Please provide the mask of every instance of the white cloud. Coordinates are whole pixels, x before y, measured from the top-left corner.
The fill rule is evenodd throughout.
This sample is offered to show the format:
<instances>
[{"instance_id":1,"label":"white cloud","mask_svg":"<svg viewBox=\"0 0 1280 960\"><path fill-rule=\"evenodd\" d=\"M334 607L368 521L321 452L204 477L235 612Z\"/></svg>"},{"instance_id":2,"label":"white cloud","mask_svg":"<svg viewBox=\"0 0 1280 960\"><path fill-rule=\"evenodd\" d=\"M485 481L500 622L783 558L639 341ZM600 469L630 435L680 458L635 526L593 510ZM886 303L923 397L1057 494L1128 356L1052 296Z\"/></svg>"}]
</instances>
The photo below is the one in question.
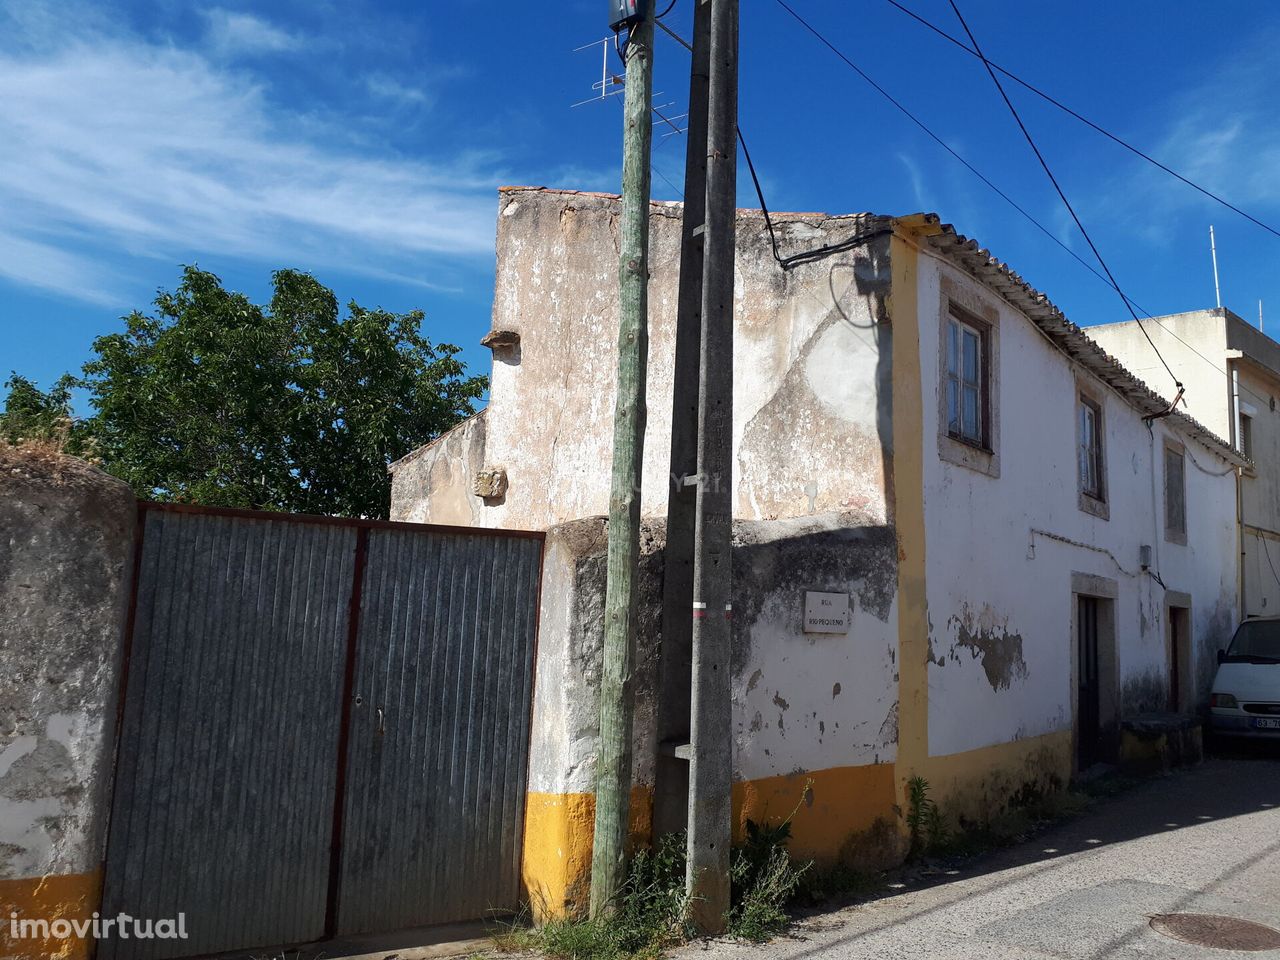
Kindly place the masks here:
<instances>
[{"instance_id":1,"label":"white cloud","mask_svg":"<svg viewBox=\"0 0 1280 960\"><path fill-rule=\"evenodd\" d=\"M907 172L917 210L923 212L932 212L936 206L926 199L926 194L923 180L919 166L911 156L901 152L897 154L897 158Z\"/></svg>"},{"instance_id":2,"label":"white cloud","mask_svg":"<svg viewBox=\"0 0 1280 960\"><path fill-rule=\"evenodd\" d=\"M213 8L203 12L207 22L207 39L211 46L222 55L248 55L285 52L303 47L304 42L302 37L279 28L251 14L227 10L223 8Z\"/></svg>"},{"instance_id":3,"label":"white cloud","mask_svg":"<svg viewBox=\"0 0 1280 960\"><path fill-rule=\"evenodd\" d=\"M427 105L431 99L425 90L417 87L411 87L396 80L384 74L375 74L365 78L366 86L370 93L378 97L408 105Z\"/></svg>"},{"instance_id":4,"label":"white cloud","mask_svg":"<svg viewBox=\"0 0 1280 960\"><path fill-rule=\"evenodd\" d=\"M111 272L103 267L122 253L173 261L181 257L230 255L280 265L340 267L373 275L422 276L431 260L492 254L494 201L486 158L470 157L440 165L357 148L340 127L301 126L271 105L251 76L224 67L201 53L106 31L72 32L56 22L36 38L24 36L22 49L0 49L0 207L0 272L19 281L92 300L112 296Z\"/></svg>"},{"instance_id":5,"label":"white cloud","mask_svg":"<svg viewBox=\"0 0 1280 960\"><path fill-rule=\"evenodd\" d=\"M1203 84L1172 96L1168 104L1147 113L1158 118L1154 135L1134 134L1126 138L1184 176L1265 221L1280 219L1280 181L1274 174L1280 163L1280 130L1274 122L1275 107L1280 98L1280 79L1271 67L1270 51L1277 37L1268 35L1237 51L1228 63L1205 65ZM1182 215L1196 210L1198 218L1235 217L1207 197L1152 166L1129 155L1108 171L1107 186L1093 201L1098 214L1127 217L1145 239L1162 245L1174 242L1168 225Z\"/></svg>"}]
</instances>

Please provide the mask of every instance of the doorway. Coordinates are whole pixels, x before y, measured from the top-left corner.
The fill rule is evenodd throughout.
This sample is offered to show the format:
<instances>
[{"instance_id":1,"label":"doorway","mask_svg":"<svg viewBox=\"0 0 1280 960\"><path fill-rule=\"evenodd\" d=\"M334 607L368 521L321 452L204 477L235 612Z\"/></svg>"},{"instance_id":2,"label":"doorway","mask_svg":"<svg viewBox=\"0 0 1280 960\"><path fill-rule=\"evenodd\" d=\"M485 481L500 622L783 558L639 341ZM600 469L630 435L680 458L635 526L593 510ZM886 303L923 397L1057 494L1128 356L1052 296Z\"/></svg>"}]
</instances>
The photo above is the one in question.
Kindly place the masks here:
<instances>
[{"instance_id":1,"label":"doorway","mask_svg":"<svg viewBox=\"0 0 1280 960\"><path fill-rule=\"evenodd\" d=\"M1077 599L1077 723L1076 735L1077 769L1083 771L1101 761L1101 691L1099 661L1099 601L1096 597L1080 595Z\"/></svg>"},{"instance_id":2,"label":"doorway","mask_svg":"<svg viewBox=\"0 0 1280 960\"><path fill-rule=\"evenodd\" d=\"M1169 683L1168 710L1175 713L1185 712L1192 704L1192 698L1189 693L1191 636L1189 607L1170 604L1168 608L1168 649Z\"/></svg>"}]
</instances>

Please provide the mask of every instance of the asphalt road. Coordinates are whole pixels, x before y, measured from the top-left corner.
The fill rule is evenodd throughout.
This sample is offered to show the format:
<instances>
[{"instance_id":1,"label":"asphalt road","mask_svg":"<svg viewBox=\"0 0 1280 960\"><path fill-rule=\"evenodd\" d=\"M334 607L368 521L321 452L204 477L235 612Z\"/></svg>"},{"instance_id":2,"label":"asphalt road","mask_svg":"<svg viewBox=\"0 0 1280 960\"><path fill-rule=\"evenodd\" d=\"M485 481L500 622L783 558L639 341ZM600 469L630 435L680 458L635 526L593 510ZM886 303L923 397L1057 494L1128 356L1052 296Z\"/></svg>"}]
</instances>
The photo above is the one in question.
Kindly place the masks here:
<instances>
[{"instance_id":1,"label":"asphalt road","mask_svg":"<svg viewBox=\"0 0 1280 960\"><path fill-rule=\"evenodd\" d=\"M1234 917L1280 929L1280 749L1232 749L1191 770L1148 781L1025 843L968 863L939 883L891 892L882 898L802 921L790 936L756 948L717 942L690 945L678 953L685 960L823 960L934 958L949 960L1058 960L1184 960L1239 956L1280 960L1280 948L1246 953L1188 944L1154 931L1149 923L1154 915L1194 913Z\"/></svg>"}]
</instances>

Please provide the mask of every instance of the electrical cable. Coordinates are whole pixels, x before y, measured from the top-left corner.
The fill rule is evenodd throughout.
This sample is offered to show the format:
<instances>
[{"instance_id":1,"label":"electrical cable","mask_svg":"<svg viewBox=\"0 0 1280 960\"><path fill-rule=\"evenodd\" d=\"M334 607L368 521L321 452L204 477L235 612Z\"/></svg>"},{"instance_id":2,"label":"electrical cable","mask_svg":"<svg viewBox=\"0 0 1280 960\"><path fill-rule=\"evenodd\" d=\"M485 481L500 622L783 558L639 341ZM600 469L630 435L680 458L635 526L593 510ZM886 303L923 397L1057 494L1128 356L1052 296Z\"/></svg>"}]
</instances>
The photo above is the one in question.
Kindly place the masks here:
<instances>
[{"instance_id":1,"label":"electrical cable","mask_svg":"<svg viewBox=\"0 0 1280 960\"><path fill-rule=\"evenodd\" d=\"M812 262L853 249L892 232L890 227L880 227L860 233L834 244L828 244L784 258L780 253L778 241L773 224L753 162L740 127L736 127L736 131L757 195L765 221L771 244L773 256L783 270L787 271L799 264Z\"/></svg>"},{"instance_id":2,"label":"electrical cable","mask_svg":"<svg viewBox=\"0 0 1280 960\"><path fill-rule=\"evenodd\" d=\"M954 0L949 0L950 4L998 91L1059 197L1117 292L1134 320L1179 390L1183 390L1183 385L1167 363L1105 261L1064 192L1017 111Z\"/></svg>"},{"instance_id":3,"label":"electrical cable","mask_svg":"<svg viewBox=\"0 0 1280 960\"><path fill-rule=\"evenodd\" d=\"M947 144L901 103L894 98L783 0L776 0L786 11L880 94L1008 204L1099 280L1114 290L1115 286L1095 267L1068 246L1044 225L1013 200L956 151ZM1224 376L1229 376L1218 364L1180 337L1157 317L1122 292L1132 306ZM1268 407L1271 399L1262 397L1247 387L1241 386L1241 390Z\"/></svg>"},{"instance_id":4,"label":"electrical cable","mask_svg":"<svg viewBox=\"0 0 1280 960\"><path fill-rule=\"evenodd\" d=\"M624 68L626 67L634 30L634 25L628 27L625 41L620 43L620 38L621 30L615 31L614 38L615 49L621 61Z\"/></svg>"},{"instance_id":5,"label":"electrical cable","mask_svg":"<svg viewBox=\"0 0 1280 960\"><path fill-rule=\"evenodd\" d=\"M776 0L786 11L892 105L1017 212L1069 255L1109 286L1113 286L1097 269L1068 246L1052 231L1032 215L953 148L864 71L783 0Z\"/></svg>"},{"instance_id":6,"label":"electrical cable","mask_svg":"<svg viewBox=\"0 0 1280 960\"><path fill-rule=\"evenodd\" d=\"M1233 466L1224 471L1217 471L1211 470L1201 465L1191 453L1188 447L1184 452L1187 458L1197 470L1206 475L1212 477L1220 477L1235 473L1236 468Z\"/></svg>"},{"instance_id":7,"label":"electrical cable","mask_svg":"<svg viewBox=\"0 0 1280 960\"><path fill-rule=\"evenodd\" d=\"M1280 573L1278 573L1274 564L1271 559L1267 545L1265 536L1255 536L1255 539L1261 541L1268 564L1278 584L1280 584Z\"/></svg>"},{"instance_id":8,"label":"electrical cable","mask_svg":"<svg viewBox=\"0 0 1280 960\"><path fill-rule=\"evenodd\" d=\"M988 64L997 71L1110 140L1180 181L1274 235L1280 239L1280 231L1255 217L1124 140L1032 84L992 61L986 60ZM886 0L889 4L973 56L980 57L978 52L896 0Z\"/></svg>"},{"instance_id":9,"label":"electrical cable","mask_svg":"<svg viewBox=\"0 0 1280 960\"><path fill-rule=\"evenodd\" d=\"M679 0L671 0L671 1L665 10L654 19L659 21L666 17L674 8Z\"/></svg>"},{"instance_id":10,"label":"electrical cable","mask_svg":"<svg viewBox=\"0 0 1280 960\"><path fill-rule=\"evenodd\" d=\"M1020 214L1098 279L1112 289L1117 289L1101 272L1059 239L1055 234L1018 204L931 130L919 119L862 70L782 0L777 1L795 19L842 60L880 94ZM782 263L768 208L744 137L740 127L737 132L769 231L775 259ZM1224 377L1229 375L1211 359L1168 327L1162 321L1122 292L1117 290L1135 308ZM1264 405L1269 406L1270 400L1242 385L1240 389ZM687 41L663 26L685 49L692 49Z\"/></svg>"}]
</instances>

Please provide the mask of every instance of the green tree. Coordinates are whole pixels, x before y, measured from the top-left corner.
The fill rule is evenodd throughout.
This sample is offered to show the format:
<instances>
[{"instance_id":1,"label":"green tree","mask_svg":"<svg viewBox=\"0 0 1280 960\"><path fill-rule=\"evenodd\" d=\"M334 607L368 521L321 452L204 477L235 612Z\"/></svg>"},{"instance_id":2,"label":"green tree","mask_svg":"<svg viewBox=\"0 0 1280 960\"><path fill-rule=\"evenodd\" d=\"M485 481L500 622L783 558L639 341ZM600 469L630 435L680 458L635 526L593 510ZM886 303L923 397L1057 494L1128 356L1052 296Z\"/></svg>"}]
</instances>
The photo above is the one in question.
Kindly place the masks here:
<instances>
[{"instance_id":1,"label":"green tree","mask_svg":"<svg viewBox=\"0 0 1280 960\"><path fill-rule=\"evenodd\" d=\"M67 373L59 378L47 392L40 390L33 381L14 372L4 385L8 391L3 410L0 414L0 439L11 445L26 442L49 443L73 452L83 452L85 445L83 432L75 422L72 412L71 391L76 385L76 379Z\"/></svg>"},{"instance_id":2,"label":"green tree","mask_svg":"<svg viewBox=\"0 0 1280 960\"><path fill-rule=\"evenodd\" d=\"M424 314L365 309L352 302L342 317L334 293L308 274L284 269L273 274L274 295L266 308L224 288L216 275L188 266L176 291L157 294L154 317L136 312L125 318L126 331L97 338L84 380L95 414L87 425L104 466L146 498L355 517L387 517L390 498L389 463L469 416L487 388L487 378L468 376L457 346L431 343L420 331Z\"/></svg>"}]
</instances>

